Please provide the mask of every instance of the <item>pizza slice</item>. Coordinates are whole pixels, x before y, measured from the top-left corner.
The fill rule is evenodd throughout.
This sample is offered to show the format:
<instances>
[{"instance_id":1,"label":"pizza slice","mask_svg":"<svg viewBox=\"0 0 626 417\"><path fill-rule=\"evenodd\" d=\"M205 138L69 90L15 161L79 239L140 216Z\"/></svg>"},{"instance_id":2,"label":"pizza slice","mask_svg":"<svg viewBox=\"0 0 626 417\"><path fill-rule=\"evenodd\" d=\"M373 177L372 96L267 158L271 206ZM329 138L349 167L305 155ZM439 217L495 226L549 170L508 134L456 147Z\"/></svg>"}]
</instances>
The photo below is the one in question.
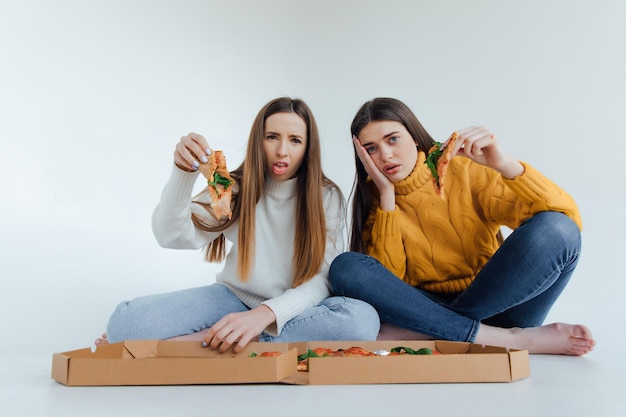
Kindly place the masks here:
<instances>
[{"instance_id":1,"label":"pizza slice","mask_svg":"<svg viewBox=\"0 0 626 417\"><path fill-rule=\"evenodd\" d=\"M366 350L360 347L351 347L347 349L340 349L331 356L375 356L375 353Z\"/></svg>"},{"instance_id":2,"label":"pizza slice","mask_svg":"<svg viewBox=\"0 0 626 417\"><path fill-rule=\"evenodd\" d=\"M263 352L257 356L261 357L277 357L281 355L281 352L275 351L270 351L268 352Z\"/></svg>"},{"instance_id":3,"label":"pizza slice","mask_svg":"<svg viewBox=\"0 0 626 417\"><path fill-rule=\"evenodd\" d=\"M384 350L378 350L370 351L357 346L354 346L347 349L339 349L335 350L326 348L321 348L309 349L304 353L298 356L297 370L303 372L309 372L309 358L326 357L352 357L357 356L361 357L382 356L419 355L435 355L440 353L438 351L426 347L417 349L413 349L408 347L403 346L393 347L390 351Z\"/></svg>"},{"instance_id":4,"label":"pizza slice","mask_svg":"<svg viewBox=\"0 0 626 417\"><path fill-rule=\"evenodd\" d=\"M303 354L299 355L297 359L298 359L297 370L307 372L309 364L308 361L310 357L318 357L333 356L336 352L335 350L327 348L317 347L319 348L309 349Z\"/></svg>"},{"instance_id":5,"label":"pizza slice","mask_svg":"<svg viewBox=\"0 0 626 417\"><path fill-rule=\"evenodd\" d=\"M445 147L439 142L435 142L435 143L428 152L425 163L432 173L432 180L435 191L442 199L445 199L444 188L444 179L449 163L452 158L452 152L455 146L458 137L456 132L453 132Z\"/></svg>"},{"instance_id":6,"label":"pizza slice","mask_svg":"<svg viewBox=\"0 0 626 417\"><path fill-rule=\"evenodd\" d=\"M221 219L224 217L232 218L231 204L232 196L232 185L235 183L226 166L226 160L223 151L214 151L208 156L209 162L200 165L200 171L207 179L207 188L211 201L211 206L217 219Z\"/></svg>"},{"instance_id":7,"label":"pizza slice","mask_svg":"<svg viewBox=\"0 0 626 417\"><path fill-rule=\"evenodd\" d=\"M347 349L340 349L336 350L318 347L319 348L310 349L303 354L298 356L298 361L297 370L305 372L309 370L309 358L314 357L343 356L375 356L375 353L366 350L360 347L351 347Z\"/></svg>"}]
</instances>

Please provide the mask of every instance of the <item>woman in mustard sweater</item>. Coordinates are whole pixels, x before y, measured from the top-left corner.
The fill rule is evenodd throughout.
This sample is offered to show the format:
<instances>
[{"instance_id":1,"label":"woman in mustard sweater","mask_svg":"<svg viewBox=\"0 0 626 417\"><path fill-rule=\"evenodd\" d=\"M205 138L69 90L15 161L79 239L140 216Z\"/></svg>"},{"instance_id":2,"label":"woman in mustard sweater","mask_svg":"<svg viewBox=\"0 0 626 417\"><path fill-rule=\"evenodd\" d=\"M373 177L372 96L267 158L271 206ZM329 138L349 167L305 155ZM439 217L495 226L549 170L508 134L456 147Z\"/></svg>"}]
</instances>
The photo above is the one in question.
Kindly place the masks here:
<instances>
[{"instance_id":1,"label":"woman in mustard sweater","mask_svg":"<svg viewBox=\"0 0 626 417\"><path fill-rule=\"evenodd\" d=\"M560 323L543 325L544 319L570 278L577 264L581 247L581 218L575 202L567 193L526 163L517 161L504 152L494 135L482 126L459 130L445 178L444 199L435 193L429 168L425 165L426 154L435 142L406 105L392 98L376 98L364 104L357 113L351 126L356 162L350 252L339 255L332 263L329 278L336 293L368 301L378 310L381 320L435 338L528 350L532 353L583 355L592 350L595 343L589 329L583 325ZM500 226L514 230L505 241L501 241Z\"/></svg>"}]
</instances>

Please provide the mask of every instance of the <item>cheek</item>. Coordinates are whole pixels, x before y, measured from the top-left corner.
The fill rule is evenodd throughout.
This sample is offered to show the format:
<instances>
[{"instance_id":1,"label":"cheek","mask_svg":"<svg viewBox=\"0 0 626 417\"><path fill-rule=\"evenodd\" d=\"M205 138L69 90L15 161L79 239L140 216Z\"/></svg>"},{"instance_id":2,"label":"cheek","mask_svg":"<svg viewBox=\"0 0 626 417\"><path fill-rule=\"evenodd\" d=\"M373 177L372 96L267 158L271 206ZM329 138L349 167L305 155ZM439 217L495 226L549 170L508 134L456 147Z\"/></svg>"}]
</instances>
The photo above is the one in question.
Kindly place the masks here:
<instances>
[{"instance_id":1,"label":"cheek","mask_svg":"<svg viewBox=\"0 0 626 417\"><path fill-rule=\"evenodd\" d=\"M271 158L270 159L271 154L271 150L270 147L264 144L263 149L264 165L267 169L271 169L271 162L270 164Z\"/></svg>"},{"instance_id":2,"label":"cheek","mask_svg":"<svg viewBox=\"0 0 626 417\"><path fill-rule=\"evenodd\" d=\"M416 146L407 146L402 152L404 156L405 159L413 164L414 166L417 161L418 157L418 151Z\"/></svg>"},{"instance_id":3,"label":"cheek","mask_svg":"<svg viewBox=\"0 0 626 417\"><path fill-rule=\"evenodd\" d=\"M298 168L299 168L302 163L303 163L305 154L305 150L299 150L293 154L293 159Z\"/></svg>"}]
</instances>

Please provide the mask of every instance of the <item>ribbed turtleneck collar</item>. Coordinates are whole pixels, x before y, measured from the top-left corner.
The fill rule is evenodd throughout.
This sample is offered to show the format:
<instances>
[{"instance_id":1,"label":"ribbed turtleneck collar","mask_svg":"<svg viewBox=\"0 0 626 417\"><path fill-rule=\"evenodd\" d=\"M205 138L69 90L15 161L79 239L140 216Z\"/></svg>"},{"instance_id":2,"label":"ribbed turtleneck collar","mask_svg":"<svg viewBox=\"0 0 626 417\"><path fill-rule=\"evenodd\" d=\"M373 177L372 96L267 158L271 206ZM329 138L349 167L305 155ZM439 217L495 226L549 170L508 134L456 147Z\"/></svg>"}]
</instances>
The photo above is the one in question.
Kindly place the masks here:
<instances>
[{"instance_id":1,"label":"ribbed turtleneck collar","mask_svg":"<svg viewBox=\"0 0 626 417\"><path fill-rule=\"evenodd\" d=\"M426 155L423 151L419 151L417 161L413 171L404 179L394 184L395 194L402 195L408 194L422 187L426 182L430 180L431 175L429 170L425 163Z\"/></svg>"},{"instance_id":2,"label":"ribbed turtleneck collar","mask_svg":"<svg viewBox=\"0 0 626 417\"><path fill-rule=\"evenodd\" d=\"M265 181L265 191L268 196L279 199L286 199L292 197L295 193L297 185L297 178L293 178L288 180L282 181L276 181L266 176Z\"/></svg>"}]
</instances>

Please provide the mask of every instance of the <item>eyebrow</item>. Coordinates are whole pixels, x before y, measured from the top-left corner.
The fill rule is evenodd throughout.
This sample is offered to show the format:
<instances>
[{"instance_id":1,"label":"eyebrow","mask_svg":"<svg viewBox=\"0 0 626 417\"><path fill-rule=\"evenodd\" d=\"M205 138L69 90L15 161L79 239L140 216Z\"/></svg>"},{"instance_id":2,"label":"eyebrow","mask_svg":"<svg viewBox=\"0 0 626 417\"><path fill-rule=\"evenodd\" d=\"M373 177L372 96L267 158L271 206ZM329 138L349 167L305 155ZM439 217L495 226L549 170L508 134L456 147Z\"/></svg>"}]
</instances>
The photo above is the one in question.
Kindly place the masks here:
<instances>
[{"instance_id":1,"label":"eyebrow","mask_svg":"<svg viewBox=\"0 0 626 417\"><path fill-rule=\"evenodd\" d=\"M393 131L393 132L388 133L383 136L382 138L383 140L395 135L399 134L401 132L397 131ZM362 146L366 147L367 146L373 143L371 142L366 143L362 144Z\"/></svg>"},{"instance_id":2,"label":"eyebrow","mask_svg":"<svg viewBox=\"0 0 626 417\"><path fill-rule=\"evenodd\" d=\"M267 131L266 130L265 135L271 135L280 136L280 133L271 131ZM291 137L293 137L301 139L304 137L297 134L292 134L288 136Z\"/></svg>"},{"instance_id":3,"label":"eyebrow","mask_svg":"<svg viewBox=\"0 0 626 417\"><path fill-rule=\"evenodd\" d=\"M391 136L399 134L399 131L395 131L391 132L383 136L383 139L385 139Z\"/></svg>"}]
</instances>

